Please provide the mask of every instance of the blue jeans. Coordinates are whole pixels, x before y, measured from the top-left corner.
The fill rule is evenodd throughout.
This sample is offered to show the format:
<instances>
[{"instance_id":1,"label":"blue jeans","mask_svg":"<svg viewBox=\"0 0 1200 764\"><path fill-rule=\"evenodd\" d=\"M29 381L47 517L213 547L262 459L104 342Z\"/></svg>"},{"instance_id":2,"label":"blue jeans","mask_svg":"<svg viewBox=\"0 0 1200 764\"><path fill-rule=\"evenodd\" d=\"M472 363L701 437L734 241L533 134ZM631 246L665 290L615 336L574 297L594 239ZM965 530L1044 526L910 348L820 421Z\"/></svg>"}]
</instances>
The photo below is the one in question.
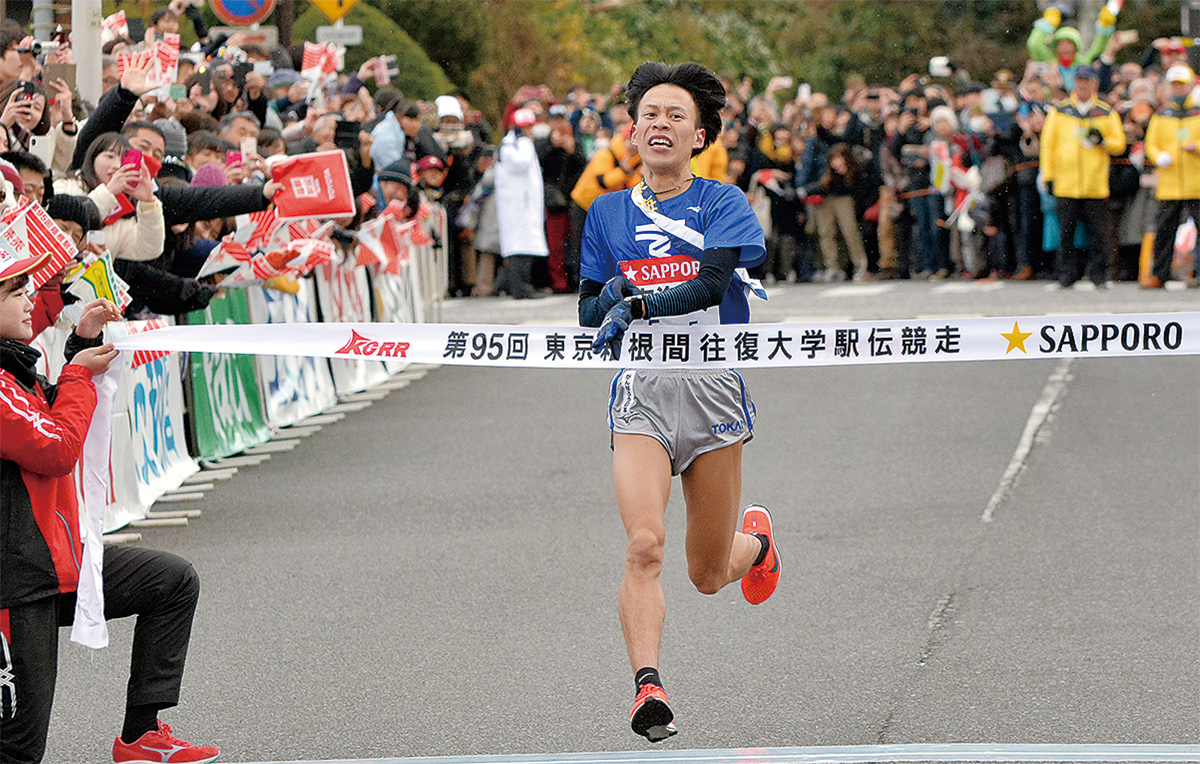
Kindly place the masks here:
<instances>
[{"instance_id":1,"label":"blue jeans","mask_svg":"<svg viewBox=\"0 0 1200 764\"><path fill-rule=\"evenodd\" d=\"M939 192L926 195L913 197L909 201L915 220L913 228L913 244L916 255L917 271L933 273L939 270L949 270L950 266L948 230L940 227L937 223L944 215L944 198Z\"/></svg>"}]
</instances>

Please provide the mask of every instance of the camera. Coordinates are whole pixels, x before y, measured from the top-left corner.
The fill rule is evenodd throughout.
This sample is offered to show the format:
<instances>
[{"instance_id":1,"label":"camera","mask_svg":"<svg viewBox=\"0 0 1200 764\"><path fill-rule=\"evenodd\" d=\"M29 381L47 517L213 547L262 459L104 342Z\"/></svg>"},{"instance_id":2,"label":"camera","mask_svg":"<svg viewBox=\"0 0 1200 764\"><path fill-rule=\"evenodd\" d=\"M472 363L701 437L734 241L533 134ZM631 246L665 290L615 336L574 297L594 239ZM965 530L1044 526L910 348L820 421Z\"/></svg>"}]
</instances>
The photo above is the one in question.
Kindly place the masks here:
<instances>
[{"instance_id":1,"label":"camera","mask_svg":"<svg viewBox=\"0 0 1200 764\"><path fill-rule=\"evenodd\" d=\"M58 52L60 45L59 41L37 41L35 40L29 48L19 48L18 52L24 54L32 54L35 56L46 56L53 55Z\"/></svg>"}]
</instances>

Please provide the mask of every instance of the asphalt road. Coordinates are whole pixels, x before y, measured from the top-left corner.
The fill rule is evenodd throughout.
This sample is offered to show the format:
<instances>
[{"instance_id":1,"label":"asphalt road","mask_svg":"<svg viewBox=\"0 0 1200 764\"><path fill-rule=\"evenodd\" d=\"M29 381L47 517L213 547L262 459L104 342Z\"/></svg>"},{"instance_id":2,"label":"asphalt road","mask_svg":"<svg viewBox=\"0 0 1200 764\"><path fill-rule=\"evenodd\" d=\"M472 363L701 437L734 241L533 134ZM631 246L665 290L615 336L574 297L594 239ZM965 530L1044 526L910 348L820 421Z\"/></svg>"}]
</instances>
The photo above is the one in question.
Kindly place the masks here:
<instances>
[{"instance_id":1,"label":"asphalt road","mask_svg":"<svg viewBox=\"0 0 1200 764\"><path fill-rule=\"evenodd\" d=\"M1200 743L1200 359L1195 357L772 370L746 373L759 413L756 437L746 450L744 499L772 507L785 571L779 590L765 606L749 607L735 585L706 598L688 584L681 546L685 516L677 488L668 514L667 617L661 667L681 733L660 747L682 749L920 743ZM645 750L627 727L633 686L614 607L625 545L612 494L605 412L609 375L600 371L546 371L444 367L211 490L189 527L143 531L143 545L177 552L194 562L204 581L180 707L163 715L182 737L223 747L221 762ZM1180 311L1200 308L1197 291L1147 292L1122 284L1103 292L1052 292L1040 284L778 286L755 320ZM132 623L116 622L111 648L94 653L62 640L59 685L47 763L105 762L120 726ZM571 323L573 300L556 297L533 301L463 300L446 305L446 322ZM1030 416L1053 378L1061 380L1055 405L1012 488L983 522Z\"/></svg>"}]
</instances>

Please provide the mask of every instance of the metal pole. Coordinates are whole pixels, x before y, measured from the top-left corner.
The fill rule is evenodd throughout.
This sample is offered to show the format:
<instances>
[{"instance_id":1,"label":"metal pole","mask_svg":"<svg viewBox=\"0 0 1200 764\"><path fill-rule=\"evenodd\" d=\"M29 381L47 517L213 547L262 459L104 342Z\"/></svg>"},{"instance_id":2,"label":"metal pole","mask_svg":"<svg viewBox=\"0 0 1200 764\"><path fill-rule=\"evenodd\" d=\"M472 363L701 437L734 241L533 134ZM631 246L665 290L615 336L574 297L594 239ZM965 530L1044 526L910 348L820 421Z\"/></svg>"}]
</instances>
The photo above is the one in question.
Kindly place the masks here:
<instances>
[{"instance_id":1,"label":"metal pole","mask_svg":"<svg viewBox=\"0 0 1200 764\"><path fill-rule=\"evenodd\" d=\"M103 18L100 0L73 0L71 6L72 40L77 73L76 78L77 88L81 97L93 106L97 104L102 94L102 69L100 35L100 29Z\"/></svg>"},{"instance_id":2,"label":"metal pole","mask_svg":"<svg viewBox=\"0 0 1200 764\"><path fill-rule=\"evenodd\" d=\"M53 0L33 0L31 17L32 23L33 37L39 41L49 41L55 27L55 18Z\"/></svg>"}]
</instances>

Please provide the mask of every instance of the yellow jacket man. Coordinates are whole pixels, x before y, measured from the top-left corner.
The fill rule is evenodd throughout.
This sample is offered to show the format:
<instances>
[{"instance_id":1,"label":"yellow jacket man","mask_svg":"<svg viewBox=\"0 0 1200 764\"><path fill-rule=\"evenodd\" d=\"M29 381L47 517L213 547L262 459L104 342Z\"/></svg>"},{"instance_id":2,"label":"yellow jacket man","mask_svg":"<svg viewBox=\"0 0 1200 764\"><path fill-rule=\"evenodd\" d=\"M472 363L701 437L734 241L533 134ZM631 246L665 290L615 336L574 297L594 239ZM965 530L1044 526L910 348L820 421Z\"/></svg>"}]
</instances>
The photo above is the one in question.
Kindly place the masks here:
<instances>
[{"instance_id":1,"label":"yellow jacket man","mask_svg":"<svg viewBox=\"0 0 1200 764\"><path fill-rule=\"evenodd\" d=\"M1200 108L1191 96L1195 75L1185 64L1170 67L1166 75L1170 98L1150 120L1147 130L1145 148L1147 162L1156 166L1158 210L1156 221L1152 275L1143 285L1148 288L1161 288L1170 277L1175 233L1181 223L1190 216L1200 221Z\"/></svg>"},{"instance_id":2,"label":"yellow jacket man","mask_svg":"<svg viewBox=\"0 0 1200 764\"><path fill-rule=\"evenodd\" d=\"M1062 198L1108 199L1110 156L1122 153L1127 145L1119 116L1105 103L1095 98L1098 80L1088 77L1092 70L1081 67L1080 72L1086 73L1069 98L1060 103L1048 113L1041 137L1040 169L1045 183L1052 183L1053 195ZM1091 94L1081 98L1080 83Z\"/></svg>"},{"instance_id":3,"label":"yellow jacket man","mask_svg":"<svg viewBox=\"0 0 1200 764\"><path fill-rule=\"evenodd\" d=\"M1072 96L1057 106L1048 116L1042 131L1040 161L1041 179L1055 199L1061 234L1058 256L1058 283L1063 289L1072 286L1083 274L1085 266L1089 277L1099 290L1106 287L1107 265L1115 253L1115 236L1106 203L1109 193L1110 156L1124 152L1126 141L1119 117L1105 104L1097 99L1099 73L1091 66L1082 66L1076 72ZM1091 253L1086 254L1074 250L1075 229L1080 222L1084 224L1092 243Z\"/></svg>"}]
</instances>

